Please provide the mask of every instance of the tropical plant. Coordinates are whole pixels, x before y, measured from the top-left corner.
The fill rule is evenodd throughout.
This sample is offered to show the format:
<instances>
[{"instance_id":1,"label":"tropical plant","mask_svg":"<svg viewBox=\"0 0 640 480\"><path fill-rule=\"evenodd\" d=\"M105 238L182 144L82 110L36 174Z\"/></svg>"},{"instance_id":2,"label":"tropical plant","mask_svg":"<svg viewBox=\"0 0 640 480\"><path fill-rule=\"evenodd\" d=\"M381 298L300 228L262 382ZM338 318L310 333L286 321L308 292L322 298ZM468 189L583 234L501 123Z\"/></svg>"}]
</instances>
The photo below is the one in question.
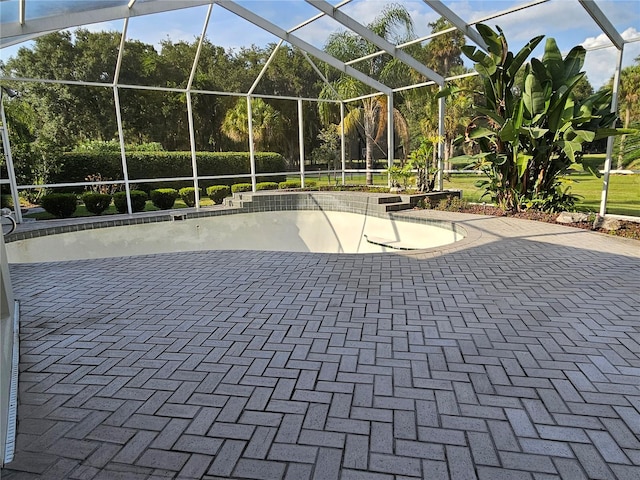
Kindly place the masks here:
<instances>
[{"instance_id":1,"label":"tropical plant","mask_svg":"<svg viewBox=\"0 0 640 480\"><path fill-rule=\"evenodd\" d=\"M272 142L277 141L283 134L281 114L270 105L260 98L251 98L252 121L253 139L254 147L266 150ZM248 116L247 100L244 98L239 98L233 108L227 111L222 126L222 131L227 137L236 142L240 142L247 141L249 137Z\"/></svg>"},{"instance_id":2,"label":"tropical plant","mask_svg":"<svg viewBox=\"0 0 640 480\"><path fill-rule=\"evenodd\" d=\"M620 78L619 101L619 110L621 114L623 127L628 128L640 122L640 56L635 58L636 64L625 68L621 72ZM639 140L637 136L628 139L625 134L616 139L616 151L617 163L616 168L621 169L626 165L634 163L640 156L637 148ZM612 79L609 84L612 85Z\"/></svg>"},{"instance_id":3,"label":"tropical plant","mask_svg":"<svg viewBox=\"0 0 640 480\"><path fill-rule=\"evenodd\" d=\"M509 51L506 39L501 29L497 26L497 32L480 23L475 27L487 45L488 54L472 46L463 46L463 51L475 64L475 68L482 80L485 105L475 107L476 116L469 125L465 134L466 140L479 144L481 153L471 156L487 177L478 184L495 203L505 210L520 210L531 208L553 211L572 207L576 200L562 179L571 165L582 162L583 145L622 131L610 128L616 116L610 112L611 92L604 90L590 96L581 102L575 100L572 91L585 74L581 71L586 53L584 47L576 46L563 58L553 38L547 39L542 61L532 57L530 63L525 63L530 54L542 40L543 36L534 37L516 54ZM524 67L524 84L515 89L516 75ZM443 95L450 95L454 90L444 89Z\"/></svg>"},{"instance_id":4,"label":"tropical plant","mask_svg":"<svg viewBox=\"0 0 640 480\"><path fill-rule=\"evenodd\" d=\"M408 167L412 170L416 170L416 183L418 191L423 192L428 192L434 190L437 170L436 159L434 155L436 145L441 141L440 137L435 136L430 138L421 137L419 147L411 152L409 156Z\"/></svg>"},{"instance_id":5,"label":"tropical plant","mask_svg":"<svg viewBox=\"0 0 640 480\"><path fill-rule=\"evenodd\" d=\"M375 146L385 133L388 108L387 98L383 95L360 99L358 106L350 108L344 119L344 126L347 134L354 134L361 130L365 140L366 182L369 185L373 183L373 167ZM384 8L381 13L368 27L376 35L399 44L413 37L413 23L410 15L404 6L393 4ZM374 54L379 49L367 40L351 32L341 31L330 35L325 47L327 53L343 61L348 61ZM370 60L357 63L357 68L370 77L381 81L396 80L403 72L402 64L388 56L373 56ZM325 86L320 95L323 98L336 99L337 92L339 99L350 98L357 98L371 93L371 89L359 81L345 74L341 74L330 86ZM405 144L408 148L408 124L399 110L394 107L393 114L395 130ZM332 117L331 105L326 102L319 102L321 120L327 125Z\"/></svg>"}]
</instances>

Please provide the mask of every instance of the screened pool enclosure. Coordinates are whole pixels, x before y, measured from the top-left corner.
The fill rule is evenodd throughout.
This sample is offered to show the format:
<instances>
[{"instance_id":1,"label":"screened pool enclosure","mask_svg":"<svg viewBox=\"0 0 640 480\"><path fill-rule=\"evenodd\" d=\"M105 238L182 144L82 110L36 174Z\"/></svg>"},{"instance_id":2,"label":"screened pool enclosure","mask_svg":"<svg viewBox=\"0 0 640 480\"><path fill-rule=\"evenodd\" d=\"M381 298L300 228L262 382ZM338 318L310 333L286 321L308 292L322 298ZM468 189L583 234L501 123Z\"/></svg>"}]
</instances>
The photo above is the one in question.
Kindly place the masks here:
<instances>
[{"instance_id":1,"label":"screened pool enclosure","mask_svg":"<svg viewBox=\"0 0 640 480\"><path fill-rule=\"evenodd\" d=\"M230 176L205 176L198 172L196 136L198 129L193 103L204 96L246 98L247 128L250 169L244 177L250 177L253 190L264 175L256 171L253 99L275 99L292 102L289 136L297 145L295 149L301 184L309 177L304 167L310 155L304 136L306 122L317 120L306 118L307 105L334 104L339 109L340 131L340 160L335 170L336 180L344 183L347 175L357 172L385 174L386 168L349 169L344 121L350 105L368 98L385 98L386 133L380 158L389 167L397 156L398 138L394 129L394 100L409 91L426 87L442 90L449 82L474 73L451 76L428 67L409 53L411 45L424 45L453 30L460 30L468 43L486 51L486 45L473 26L478 23L501 26L515 49L534 36L560 30L587 40L587 61L601 62L599 54L605 50L612 62L598 66L605 76L614 78L612 111L617 109L617 93L623 61L637 54L629 53L640 39L635 28L639 7L635 2L539 0L524 3L475 1L466 4L433 0L399 2L411 15L416 32L410 40L394 43L367 27L368 21L388 6L387 2L361 0L329 1L319 0L258 1L204 0L103 0L71 1L3 0L0 4L2 62L6 61L19 48L48 33L83 27L91 31L112 30L121 32L120 45L112 72L102 78L71 71L64 79L52 74L41 78L20 78L9 73L0 78L3 87L2 104L2 142L9 177L1 181L10 186L15 205L20 191L40 187L69 187L71 183L37 184L17 184L3 105L26 84L62 85L110 93L120 147L122 179L102 183L118 184L127 192L128 210L131 214L130 192L132 184L156 181L190 181L196 189L196 206L200 206L199 187L202 182ZM143 91L183 99L184 120L192 162L190 176L156 178L130 178L124 124L131 120L122 105L122 95ZM134 39L157 44L173 36L182 39L196 39L197 45L193 58L188 58L190 75L170 86L161 80L151 84L128 82L122 70L127 51L126 42ZM251 42L274 46L271 56L261 65L251 86L241 91L202 88L197 79L203 62L203 45L207 40L237 50ZM331 95L309 98L268 90L263 79L278 51L284 45L302 52L306 61ZM340 31L348 32L356 39L375 46L375 52L363 56L341 60L323 48L331 35ZM383 56L403 64L411 81L384 83L360 66ZM327 69L347 75L367 87L367 94L350 97L336 91L326 76ZM613 144L610 137L607 148L600 214L605 215ZM443 141L438 144L436 189L443 189ZM445 100L440 98L436 113L439 136L445 137ZM429 34L426 25L442 17L453 27ZM97 185L99 181L73 182L76 187ZM291 176L291 171L269 173ZM18 208L15 213L19 223L22 217Z\"/></svg>"}]
</instances>

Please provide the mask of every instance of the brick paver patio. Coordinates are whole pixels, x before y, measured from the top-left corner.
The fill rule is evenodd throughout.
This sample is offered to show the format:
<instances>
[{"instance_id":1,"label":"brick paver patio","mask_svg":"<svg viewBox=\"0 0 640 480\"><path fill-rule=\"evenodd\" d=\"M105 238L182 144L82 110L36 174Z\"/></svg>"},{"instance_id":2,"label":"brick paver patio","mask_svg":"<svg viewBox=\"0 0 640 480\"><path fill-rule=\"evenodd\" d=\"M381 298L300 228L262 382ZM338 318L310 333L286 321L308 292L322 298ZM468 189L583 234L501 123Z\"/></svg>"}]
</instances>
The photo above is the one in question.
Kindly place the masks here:
<instances>
[{"instance_id":1,"label":"brick paver patio","mask_svg":"<svg viewBox=\"0 0 640 480\"><path fill-rule=\"evenodd\" d=\"M430 212L462 222L473 235L461 245L418 254L338 255L303 253L214 251L12 266L16 295L22 304L19 422L16 459L2 471L2 479L187 479L238 478L269 479L542 479L640 479L640 244L575 229L518 220Z\"/></svg>"}]
</instances>

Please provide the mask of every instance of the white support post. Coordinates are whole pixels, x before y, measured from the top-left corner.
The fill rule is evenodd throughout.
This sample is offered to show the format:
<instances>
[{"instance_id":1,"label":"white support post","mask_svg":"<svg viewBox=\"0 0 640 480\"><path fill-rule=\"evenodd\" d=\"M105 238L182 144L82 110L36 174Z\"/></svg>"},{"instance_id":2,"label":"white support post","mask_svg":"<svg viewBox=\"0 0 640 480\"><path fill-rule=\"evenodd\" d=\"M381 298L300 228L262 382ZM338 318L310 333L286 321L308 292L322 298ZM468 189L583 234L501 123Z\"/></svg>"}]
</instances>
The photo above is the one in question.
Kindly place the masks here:
<instances>
[{"instance_id":1,"label":"white support post","mask_svg":"<svg viewBox=\"0 0 640 480\"><path fill-rule=\"evenodd\" d=\"M249 141L250 161L252 192L256 193L256 169L255 160L254 139L253 132L252 111L251 96L249 95L245 98L247 98L247 115L248 127Z\"/></svg>"},{"instance_id":2,"label":"white support post","mask_svg":"<svg viewBox=\"0 0 640 480\"><path fill-rule=\"evenodd\" d=\"M129 182L128 171L125 148L125 142L122 124L121 111L119 97L118 84L124 51L127 34L129 19L125 17L123 27L114 76L113 90L114 94L114 104L116 116L121 155L121 161L126 195L127 209L129 216L133 213L131 198L130 194L131 192Z\"/></svg>"},{"instance_id":3,"label":"white support post","mask_svg":"<svg viewBox=\"0 0 640 480\"><path fill-rule=\"evenodd\" d=\"M444 124L445 116L445 97L438 98L438 133L439 137L438 142L438 156L437 187L438 191L442 191L443 189L444 154L444 146L445 128ZM439 90L442 91L443 87L442 85Z\"/></svg>"},{"instance_id":4,"label":"white support post","mask_svg":"<svg viewBox=\"0 0 640 480\"><path fill-rule=\"evenodd\" d=\"M341 133L341 151L342 185L345 185L346 179L345 180L346 160L346 153L345 130L345 107L344 102L340 102L341 130L340 135Z\"/></svg>"},{"instance_id":5,"label":"white support post","mask_svg":"<svg viewBox=\"0 0 640 480\"><path fill-rule=\"evenodd\" d=\"M121 159L124 182L127 202L127 210L130 215L133 213L131 198L130 192L131 193L128 174L127 160L126 158L124 134L123 131L120 105L118 88L115 84L113 87L115 107L119 139L120 143Z\"/></svg>"},{"instance_id":6,"label":"white support post","mask_svg":"<svg viewBox=\"0 0 640 480\"><path fill-rule=\"evenodd\" d=\"M195 205L196 209L200 209L200 198L197 163L195 137L195 129L193 119L193 111L191 93L189 90L186 94L187 106L188 120L192 165L192 169L195 199Z\"/></svg>"},{"instance_id":7,"label":"white support post","mask_svg":"<svg viewBox=\"0 0 640 480\"><path fill-rule=\"evenodd\" d=\"M22 215L21 211L14 165L11 151L8 126L6 120L4 105L4 94L0 93L0 120L2 123L1 129L4 154L7 168L10 186L11 194L14 206L14 212L16 223L22 223Z\"/></svg>"},{"instance_id":8,"label":"white support post","mask_svg":"<svg viewBox=\"0 0 640 480\"><path fill-rule=\"evenodd\" d=\"M197 160L196 155L195 130L193 119L193 112L191 92L192 85L194 80L202 48L203 43L213 7L211 3L208 8L203 27L199 40L190 75L187 85L186 94L189 132L190 138L190 145L192 161L192 168L196 209L200 209L200 192L198 178Z\"/></svg>"},{"instance_id":9,"label":"white support post","mask_svg":"<svg viewBox=\"0 0 640 480\"><path fill-rule=\"evenodd\" d=\"M298 99L298 118L299 140L299 144L300 156L299 160L300 164L300 171L301 187L305 189L305 160L304 137L304 129L303 106L302 99Z\"/></svg>"},{"instance_id":10,"label":"white support post","mask_svg":"<svg viewBox=\"0 0 640 480\"><path fill-rule=\"evenodd\" d=\"M389 94L387 97L387 136L388 158L388 187L391 188L391 179L390 170L394 163L394 116L393 112L394 108L393 98L393 94Z\"/></svg>"},{"instance_id":11,"label":"white support post","mask_svg":"<svg viewBox=\"0 0 640 480\"><path fill-rule=\"evenodd\" d=\"M610 175L614 142L614 136L609 136L607 140L606 158L604 168L604 172L603 183L599 213L599 217L605 217L606 213ZM623 54L624 50L624 46L618 51L618 56L614 75L611 106L611 112L617 112L618 106L618 94L620 82L620 74L622 67ZM612 127L615 127L615 121Z\"/></svg>"}]
</instances>

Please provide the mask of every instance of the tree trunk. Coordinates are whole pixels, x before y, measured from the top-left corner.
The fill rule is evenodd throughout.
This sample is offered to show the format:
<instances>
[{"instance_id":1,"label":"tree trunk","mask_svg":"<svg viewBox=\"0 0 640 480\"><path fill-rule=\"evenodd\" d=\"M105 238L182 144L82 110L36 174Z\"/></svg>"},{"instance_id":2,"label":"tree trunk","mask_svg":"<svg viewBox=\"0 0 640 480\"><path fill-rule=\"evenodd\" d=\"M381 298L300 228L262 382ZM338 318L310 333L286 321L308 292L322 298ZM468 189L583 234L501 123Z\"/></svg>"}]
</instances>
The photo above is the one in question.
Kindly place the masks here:
<instances>
[{"instance_id":1,"label":"tree trunk","mask_svg":"<svg viewBox=\"0 0 640 480\"><path fill-rule=\"evenodd\" d=\"M626 138L626 135L622 135L620 139L619 149L616 169L621 170L623 166L624 152L624 146ZM628 104L625 110L625 114L624 129L629 128L630 118L630 110Z\"/></svg>"},{"instance_id":2,"label":"tree trunk","mask_svg":"<svg viewBox=\"0 0 640 480\"><path fill-rule=\"evenodd\" d=\"M365 152L366 168L367 170L366 175L366 185L373 185L373 172L369 171L373 168L374 153L374 141L375 119L373 108L365 108L364 115L365 145L366 154Z\"/></svg>"}]
</instances>

